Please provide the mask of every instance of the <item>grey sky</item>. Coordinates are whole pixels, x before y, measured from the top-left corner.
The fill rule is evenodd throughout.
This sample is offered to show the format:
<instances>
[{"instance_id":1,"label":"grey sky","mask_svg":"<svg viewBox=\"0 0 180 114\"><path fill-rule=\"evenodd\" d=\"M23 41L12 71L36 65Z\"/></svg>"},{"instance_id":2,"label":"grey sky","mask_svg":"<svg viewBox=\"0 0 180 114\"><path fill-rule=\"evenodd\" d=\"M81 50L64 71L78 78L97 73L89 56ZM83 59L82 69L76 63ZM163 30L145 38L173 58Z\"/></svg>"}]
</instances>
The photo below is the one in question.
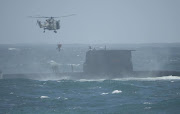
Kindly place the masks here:
<instances>
[{"instance_id":1,"label":"grey sky","mask_svg":"<svg viewBox=\"0 0 180 114\"><path fill-rule=\"evenodd\" d=\"M0 11L1 17L0 26L0 44L7 43L55 43L55 44L59 42L64 43L165 43L180 42L180 0L0 0ZM70 14L78 14L75 16L65 18L61 18L61 28L56 35L53 31L46 31L46 33L43 33L43 29L40 29L36 24L37 19L31 18L26 17L38 15L45 16L59 16L68 15Z\"/></svg>"}]
</instances>

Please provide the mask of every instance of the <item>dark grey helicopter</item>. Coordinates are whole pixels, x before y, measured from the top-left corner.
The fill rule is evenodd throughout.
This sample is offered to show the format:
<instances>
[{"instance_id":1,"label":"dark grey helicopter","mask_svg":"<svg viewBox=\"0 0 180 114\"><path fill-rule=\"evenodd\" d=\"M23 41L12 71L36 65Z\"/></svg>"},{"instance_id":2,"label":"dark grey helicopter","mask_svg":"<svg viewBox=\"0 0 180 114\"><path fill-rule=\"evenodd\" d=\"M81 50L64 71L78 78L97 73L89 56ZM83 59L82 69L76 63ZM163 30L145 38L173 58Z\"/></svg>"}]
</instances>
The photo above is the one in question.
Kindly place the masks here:
<instances>
[{"instance_id":1,"label":"dark grey helicopter","mask_svg":"<svg viewBox=\"0 0 180 114\"><path fill-rule=\"evenodd\" d=\"M60 18L72 16L76 15L77 14L72 14L70 15L63 16L57 17L50 17L38 16L32 17L34 16L30 16L28 17L35 18L47 18L46 21L42 22L38 20L37 21L37 25L38 23L39 27L44 29L44 33L46 29L49 30L54 30L55 33L57 33L57 30L60 29L60 20L56 20L53 18Z\"/></svg>"}]
</instances>

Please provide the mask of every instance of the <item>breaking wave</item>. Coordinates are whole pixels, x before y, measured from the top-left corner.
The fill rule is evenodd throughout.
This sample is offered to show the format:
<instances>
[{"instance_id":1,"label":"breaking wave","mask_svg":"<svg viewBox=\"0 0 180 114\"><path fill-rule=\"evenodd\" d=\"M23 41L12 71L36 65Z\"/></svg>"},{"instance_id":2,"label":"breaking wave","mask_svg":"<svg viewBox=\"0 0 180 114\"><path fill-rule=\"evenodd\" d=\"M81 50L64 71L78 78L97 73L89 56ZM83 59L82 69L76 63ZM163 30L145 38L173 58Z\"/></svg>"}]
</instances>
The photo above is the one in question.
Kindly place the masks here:
<instances>
[{"instance_id":1,"label":"breaking wave","mask_svg":"<svg viewBox=\"0 0 180 114\"><path fill-rule=\"evenodd\" d=\"M40 81L55 80L53 81L57 80L56 81L60 80L58 81L65 80L70 80L82 82L94 82L92 81L97 82L102 82L106 80L122 81L169 81L173 82L175 80L180 80L180 76L170 76L154 77L150 77L138 78L134 77L120 78L108 79L104 78L103 80L103 78L99 79L90 79L82 78L84 79L73 78L69 76L65 76L61 77L48 77L39 79Z\"/></svg>"},{"instance_id":2,"label":"breaking wave","mask_svg":"<svg viewBox=\"0 0 180 114\"><path fill-rule=\"evenodd\" d=\"M160 77L153 77L139 78L132 77L124 78L117 78L112 80L126 81L132 81L130 80L135 81L133 80L138 81L158 81L163 80L161 81L165 80L164 81L168 80L166 81L171 80L180 80L180 76L164 76Z\"/></svg>"}]
</instances>

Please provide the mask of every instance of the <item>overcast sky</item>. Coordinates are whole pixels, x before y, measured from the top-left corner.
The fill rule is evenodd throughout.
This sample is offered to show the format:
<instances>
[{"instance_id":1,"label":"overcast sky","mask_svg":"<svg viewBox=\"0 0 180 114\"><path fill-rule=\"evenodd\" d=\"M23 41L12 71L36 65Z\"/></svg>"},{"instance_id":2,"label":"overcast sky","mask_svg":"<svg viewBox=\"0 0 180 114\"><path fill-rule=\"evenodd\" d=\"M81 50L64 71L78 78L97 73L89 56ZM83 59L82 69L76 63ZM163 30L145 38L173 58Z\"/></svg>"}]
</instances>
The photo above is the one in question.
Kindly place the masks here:
<instances>
[{"instance_id":1,"label":"overcast sky","mask_svg":"<svg viewBox=\"0 0 180 114\"><path fill-rule=\"evenodd\" d=\"M97 43L167 43L180 42L180 0L0 0L0 12L1 16L0 27L0 44L9 43L53 43L57 44L58 42L65 43L86 43L90 44ZM61 22L61 29L55 33L52 31L47 31L43 34L43 29L38 27L36 24L37 18L28 18L28 16L34 16L38 15L45 16L59 16L68 15L70 14L76 14L78 15L65 18L60 18Z\"/></svg>"}]
</instances>

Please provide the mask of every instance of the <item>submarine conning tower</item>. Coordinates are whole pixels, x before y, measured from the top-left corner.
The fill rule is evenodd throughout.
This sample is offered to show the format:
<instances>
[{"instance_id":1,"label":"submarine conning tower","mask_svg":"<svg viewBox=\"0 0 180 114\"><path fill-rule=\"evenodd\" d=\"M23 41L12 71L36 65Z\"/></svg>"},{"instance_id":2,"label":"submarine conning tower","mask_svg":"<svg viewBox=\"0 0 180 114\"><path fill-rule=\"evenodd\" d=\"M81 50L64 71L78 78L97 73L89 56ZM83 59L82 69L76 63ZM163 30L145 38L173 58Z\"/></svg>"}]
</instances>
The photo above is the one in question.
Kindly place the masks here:
<instances>
[{"instance_id":1,"label":"submarine conning tower","mask_svg":"<svg viewBox=\"0 0 180 114\"><path fill-rule=\"evenodd\" d=\"M83 67L83 71L84 73L97 74L117 74L128 73L132 73L133 71L132 60L131 51L135 51L133 50L90 50L86 52L86 59Z\"/></svg>"}]
</instances>

